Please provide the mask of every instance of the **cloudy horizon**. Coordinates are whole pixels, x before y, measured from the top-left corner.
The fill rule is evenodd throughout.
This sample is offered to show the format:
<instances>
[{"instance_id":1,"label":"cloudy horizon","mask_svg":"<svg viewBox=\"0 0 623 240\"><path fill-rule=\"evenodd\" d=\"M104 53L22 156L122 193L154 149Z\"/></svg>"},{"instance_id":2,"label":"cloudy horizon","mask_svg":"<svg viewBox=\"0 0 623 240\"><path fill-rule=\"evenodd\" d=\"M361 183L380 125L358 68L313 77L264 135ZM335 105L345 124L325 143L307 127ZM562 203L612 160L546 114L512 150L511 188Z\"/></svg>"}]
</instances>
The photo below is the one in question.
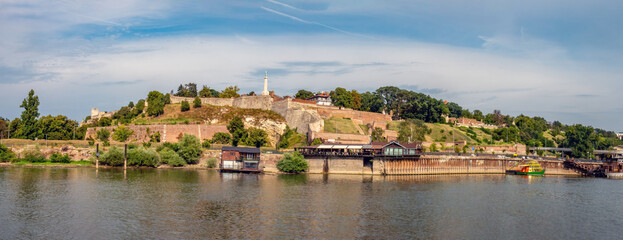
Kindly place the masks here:
<instances>
[{"instance_id":1,"label":"cloudy horizon","mask_svg":"<svg viewBox=\"0 0 623 240\"><path fill-rule=\"evenodd\" d=\"M76 1L34 1L0 1L0 116L11 119L19 116L22 110L19 106L31 88L40 97L40 115L65 115L78 121L90 114L90 108L112 111L146 96L151 89L167 93L181 84L192 82L221 90L230 85L238 85L243 93L262 90L264 71L269 72L269 88L279 95L293 95L300 89L315 91L329 91L339 87L366 92L385 86L394 86L419 92L456 103L470 110L478 109L487 113L499 108L503 114L538 116L568 124L578 123L615 131L623 131L615 119L623 118L622 98L618 92L622 88L623 32L618 26L622 19L623 2L599 1L588 3L577 1L523 1L519 3L507 3L491 0L468 3L461 1L438 2L384 1L191 1L181 4L175 1L99 1L95 4Z\"/></svg>"}]
</instances>

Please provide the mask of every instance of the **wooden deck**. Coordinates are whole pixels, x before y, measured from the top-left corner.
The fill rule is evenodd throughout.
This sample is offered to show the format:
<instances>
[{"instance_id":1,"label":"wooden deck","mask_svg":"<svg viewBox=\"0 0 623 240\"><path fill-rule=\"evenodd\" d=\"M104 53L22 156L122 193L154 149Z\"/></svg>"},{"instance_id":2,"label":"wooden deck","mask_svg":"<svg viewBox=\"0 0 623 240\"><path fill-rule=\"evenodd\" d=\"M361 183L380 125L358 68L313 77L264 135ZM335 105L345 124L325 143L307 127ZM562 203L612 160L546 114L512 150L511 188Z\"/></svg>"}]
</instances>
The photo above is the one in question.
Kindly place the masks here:
<instances>
[{"instance_id":1,"label":"wooden deck","mask_svg":"<svg viewBox=\"0 0 623 240\"><path fill-rule=\"evenodd\" d=\"M218 170L221 172L238 173L263 173L263 171L258 169L252 168L242 168L238 169L228 168L222 168Z\"/></svg>"}]
</instances>

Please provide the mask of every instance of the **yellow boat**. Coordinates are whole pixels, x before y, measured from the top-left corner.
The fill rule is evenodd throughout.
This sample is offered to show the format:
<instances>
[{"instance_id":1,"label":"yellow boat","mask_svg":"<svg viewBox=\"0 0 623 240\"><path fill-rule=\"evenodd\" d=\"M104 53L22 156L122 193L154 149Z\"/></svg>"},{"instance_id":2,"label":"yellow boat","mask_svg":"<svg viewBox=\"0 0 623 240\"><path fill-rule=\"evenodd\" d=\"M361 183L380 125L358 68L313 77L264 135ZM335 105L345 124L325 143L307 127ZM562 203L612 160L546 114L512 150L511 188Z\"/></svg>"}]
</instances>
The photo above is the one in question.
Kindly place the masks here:
<instances>
[{"instance_id":1,"label":"yellow boat","mask_svg":"<svg viewBox=\"0 0 623 240\"><path fill-rule=\"evenodd\" d=\"M507 175L508 174L525 175L543 175L545 171L545 170L538 162L534 160L529 160L531 161L524 161L518 162L518 164L510 169L511 170L506 170Z\"/></svg>"}]
</instances>

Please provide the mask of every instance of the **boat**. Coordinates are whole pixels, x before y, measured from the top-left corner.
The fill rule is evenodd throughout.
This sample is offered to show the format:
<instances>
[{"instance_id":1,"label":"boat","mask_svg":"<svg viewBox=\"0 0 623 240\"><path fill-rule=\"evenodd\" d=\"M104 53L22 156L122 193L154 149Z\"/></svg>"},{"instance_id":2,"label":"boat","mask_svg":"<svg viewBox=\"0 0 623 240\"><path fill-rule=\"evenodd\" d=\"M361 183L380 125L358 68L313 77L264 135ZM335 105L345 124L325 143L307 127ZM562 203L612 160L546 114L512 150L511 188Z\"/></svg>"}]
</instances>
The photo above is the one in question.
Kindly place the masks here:
<instances>
[{"instance_id":1,"label":"boat","mask_svg":"<svg viewBox=\"0 0 623 240\"><path fill-rule=\"evenodd\" d=\"M543 175L545 171L545 170L538 162L534 160L529 160L531 161L524 161L518 162L516 166L512 167L511 168L510 170L506 170L506 174L525 175Z\"/></svg>"}]
</instances>

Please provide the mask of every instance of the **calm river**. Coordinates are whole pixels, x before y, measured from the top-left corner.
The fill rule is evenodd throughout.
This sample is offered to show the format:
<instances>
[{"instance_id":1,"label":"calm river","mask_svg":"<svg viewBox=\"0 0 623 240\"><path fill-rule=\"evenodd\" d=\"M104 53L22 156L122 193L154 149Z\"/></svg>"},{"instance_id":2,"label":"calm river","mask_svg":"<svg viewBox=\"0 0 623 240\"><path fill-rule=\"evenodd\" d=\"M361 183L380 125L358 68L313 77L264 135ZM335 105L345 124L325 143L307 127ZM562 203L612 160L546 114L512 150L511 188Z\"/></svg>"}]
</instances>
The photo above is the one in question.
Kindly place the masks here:
<instances>
[{"instance_id":1,"label":"calm river","mask_svg":"<svg viewBox=\"0 0 623 240\"><path fill-rule=\"evenodd\" d=\"M223 174L210 170L181 170L151 169L128 170L126 174L121 169L61 168L0 168L0 239L211 239L215 238L288 239L315 238L348 239L354 238L393 239L620 239L623 234L623 181L573 177L525 177L498 175L423 176L403 176L397 177L345 175L269 175Z\"/></svg>"}]
</instances>

